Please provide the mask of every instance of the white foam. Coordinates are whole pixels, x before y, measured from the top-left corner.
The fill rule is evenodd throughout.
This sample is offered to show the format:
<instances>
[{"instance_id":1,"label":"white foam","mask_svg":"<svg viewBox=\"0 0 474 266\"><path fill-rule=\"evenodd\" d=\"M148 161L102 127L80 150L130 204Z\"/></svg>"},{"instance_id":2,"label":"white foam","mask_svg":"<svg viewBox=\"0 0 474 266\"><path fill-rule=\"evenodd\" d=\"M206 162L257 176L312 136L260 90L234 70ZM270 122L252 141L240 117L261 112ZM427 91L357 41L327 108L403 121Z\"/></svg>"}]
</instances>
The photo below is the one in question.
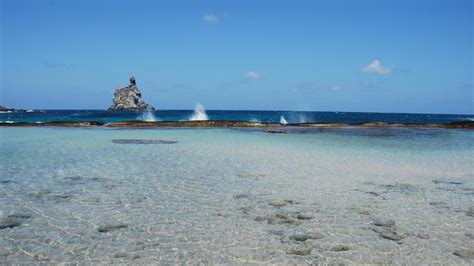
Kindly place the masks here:
<instances>
[{"instance_id":1,"label":"white foam","mask_svg":"<svg viewBox=\"0 0 474 266\"><path fill-rule=\"evenodd\" d=\"M154 122L158 121L156 117L152 111L148 111L143 113L138 117L138 121L139 120L147 122Z\"/></svg>"},{"instance_id":2,"label":"white foam","mask_svg":"<svg viewBox=\"0 0 474 266\"><path fill-rule=\"evenodd\" d=\"M202 121L209 120L204 108L200 103L196 104L195 109L192 115L189 119L191 121Z\"/></svg>"}]
</instances>

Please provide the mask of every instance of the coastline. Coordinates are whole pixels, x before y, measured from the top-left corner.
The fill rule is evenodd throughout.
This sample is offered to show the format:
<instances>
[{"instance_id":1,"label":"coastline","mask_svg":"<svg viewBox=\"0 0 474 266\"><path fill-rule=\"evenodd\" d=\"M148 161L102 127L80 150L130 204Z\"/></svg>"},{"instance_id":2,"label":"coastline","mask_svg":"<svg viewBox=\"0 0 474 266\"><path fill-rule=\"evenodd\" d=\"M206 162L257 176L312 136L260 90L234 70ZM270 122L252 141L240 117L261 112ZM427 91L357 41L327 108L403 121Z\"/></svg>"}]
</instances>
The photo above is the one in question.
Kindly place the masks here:
<instances>
[{"instance_id":1,"label":"coastline","mask_svg":"<svg viewBox=\"0 0 474 266\"><path fill-rule=\"evenodd\" d=\"M404 127L427 128L463 129L474 129L474 121L459 121L447 123L429 123L425 124L407 123L393 123L375 122L353 123L290 123L286 124L258 122L236 121L216 121L209 120L205 121L163 121L153 122L135 121L113 122L108 123L99 121L56 121L36 123L22 122L10 123L0 122L0 127L87 127L97 127L120 128L144 128L189 127L213 128L228 127L246 127L269 128L280 127L278 128L291 127L349 127L353 126L360 127Z\"/></svg>"}]
</instances>

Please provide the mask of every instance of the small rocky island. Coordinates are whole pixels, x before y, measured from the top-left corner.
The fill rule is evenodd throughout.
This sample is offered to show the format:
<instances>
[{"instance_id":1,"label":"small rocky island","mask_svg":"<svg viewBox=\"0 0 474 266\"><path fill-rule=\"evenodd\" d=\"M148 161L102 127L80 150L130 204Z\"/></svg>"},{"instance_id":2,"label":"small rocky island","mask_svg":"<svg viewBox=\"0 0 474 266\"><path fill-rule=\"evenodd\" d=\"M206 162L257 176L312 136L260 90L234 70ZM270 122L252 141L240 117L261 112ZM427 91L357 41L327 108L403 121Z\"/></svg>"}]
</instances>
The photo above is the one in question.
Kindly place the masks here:
<instances>
[{"instance_id":1,"label":"small rocky island","mask_svg":"<svg viewBox=\"0 0 474 266\"><path fill-rule=\"evenodd\" d=\"M144 102L140 91L136 85L135 77L132 76L130 79L130 83L127 87L119 88L115 90L114 97L112 105L108 109L108 111L155 111L154 107Z\"/></svg>"}]
</instances>

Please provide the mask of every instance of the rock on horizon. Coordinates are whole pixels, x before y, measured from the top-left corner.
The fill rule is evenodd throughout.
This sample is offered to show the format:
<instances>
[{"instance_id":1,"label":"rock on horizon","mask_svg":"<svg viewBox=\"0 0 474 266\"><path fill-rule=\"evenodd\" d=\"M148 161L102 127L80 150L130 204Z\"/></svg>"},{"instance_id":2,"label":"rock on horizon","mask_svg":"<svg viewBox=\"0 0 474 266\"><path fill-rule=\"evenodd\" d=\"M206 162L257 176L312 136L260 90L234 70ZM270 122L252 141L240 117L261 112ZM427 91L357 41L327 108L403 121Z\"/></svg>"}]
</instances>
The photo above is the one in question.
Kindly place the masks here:
<instances>
[{"instance_id":1,"label":"rock on horizon","mask_svg":"<svg viewBox=\"0 0 474 266\"><path fill-rule=\"evenodd\" d=\"M130 84L126 87L116 89L114 93L114 97L112 105L108 109L108 111L114 111L118 110L125 111L155 111L154 107L144 102L140 91L136 85L135 77L132 76L130 79Z\"/></svg>"}]
</instances>

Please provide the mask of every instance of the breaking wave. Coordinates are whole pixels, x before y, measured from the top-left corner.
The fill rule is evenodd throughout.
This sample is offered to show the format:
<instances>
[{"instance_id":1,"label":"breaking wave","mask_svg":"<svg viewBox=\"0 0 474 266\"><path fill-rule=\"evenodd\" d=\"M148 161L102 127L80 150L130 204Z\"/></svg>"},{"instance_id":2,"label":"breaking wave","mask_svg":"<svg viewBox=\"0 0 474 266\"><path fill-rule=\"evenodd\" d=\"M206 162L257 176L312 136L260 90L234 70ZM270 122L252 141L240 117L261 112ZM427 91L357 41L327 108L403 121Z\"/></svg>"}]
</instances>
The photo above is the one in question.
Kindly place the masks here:
<instances>
[{"instance_id":1,"label":"breaking wave","mask_svg":"<svg viewBox=\"0 0 474 266\"><path fill-rule=\"evenodd\" d=\"M147 122L154 122L158 121L153 111L148 111L143 113L138 117L138 121L139 120Z\"/></svg>"},{"instance_id":2,"label":"breaking wave","mask_svg":"<svg viewBox=\"0 0 474 266\"><path fill-rule=\"evenodd\" d=\"M200 103L196 104L195 109L193 113L189 119L191 121L202 121L209 120L204 108Z\"/></svg>"}]
</instances>

